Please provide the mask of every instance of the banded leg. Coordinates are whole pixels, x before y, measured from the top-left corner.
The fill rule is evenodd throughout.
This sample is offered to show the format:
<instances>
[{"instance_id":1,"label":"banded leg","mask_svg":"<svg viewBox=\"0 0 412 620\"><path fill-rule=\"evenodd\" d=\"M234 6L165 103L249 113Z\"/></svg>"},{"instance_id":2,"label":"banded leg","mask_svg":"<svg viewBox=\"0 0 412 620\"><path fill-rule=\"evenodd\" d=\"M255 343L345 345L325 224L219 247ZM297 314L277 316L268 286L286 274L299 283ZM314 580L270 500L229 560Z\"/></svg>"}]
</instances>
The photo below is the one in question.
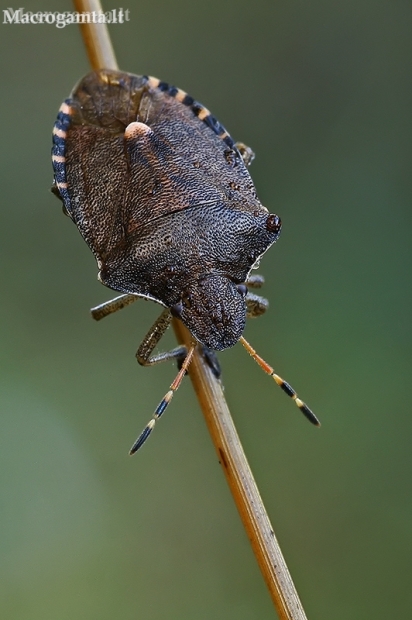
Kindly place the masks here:
<instances>
[{"instance_id":1,"label":"banded leg","mask_svg":"<svg viewBox=\"0 0 412 620\"><path fill-rule=\"evenodd\" d=\"M274 379L274 380L288 396L290 396L301 411L311 423L317 426L320 426L320 422L315 415L305 403L298 397L296 392L290 385L274 372L274 369L267 364L256 352L248 342L242 336L239 340L244 347L261 368L270 376Z\"/></svg>"}]
</instances>

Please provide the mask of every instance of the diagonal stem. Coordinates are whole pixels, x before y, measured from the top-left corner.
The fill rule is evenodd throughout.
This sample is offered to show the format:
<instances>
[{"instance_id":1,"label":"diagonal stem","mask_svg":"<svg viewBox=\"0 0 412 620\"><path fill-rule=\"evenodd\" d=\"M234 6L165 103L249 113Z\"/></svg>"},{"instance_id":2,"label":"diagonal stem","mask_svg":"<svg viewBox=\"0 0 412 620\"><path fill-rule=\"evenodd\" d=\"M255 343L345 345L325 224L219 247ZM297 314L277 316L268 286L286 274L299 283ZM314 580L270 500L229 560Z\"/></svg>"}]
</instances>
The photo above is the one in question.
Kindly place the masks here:
<instances>
[{"instance_id":1,"label":"diagonal stem","mask_svg":"<svg viewBox=\"0 0 412 620\"><path fill-rule=\"evenodd\" d=\"M306 620L306 616L276 538L239 439L219 381L215 377L197 347L194 352L189 374L203 412L217 453L242 521L279 616L280 620ZM81 29L91 66L96 70L102 68L116 70L118 67L106 24L81 24ZM190 333L179 320L173 319L173 325L178 342L190 348L192 341ZM99 0L74 0L76 10L80 12L102 11Z\"/></svg>"},{"instance_id":2,"label":"diagonal stem","mask_svg":"<svg viewBox=\"0 0 412 620\"><path fill-rule=\"evenodd\" d=\"M305 620L306 616L286 564L241 444L220 384L197 348L190 367L189 374L200 404L219 459L247 534L279 616L280 620ZM190 333L182 323L175 319L174 327L178 342L188 345L191 341Z\"/></svg>"}]
</instances>

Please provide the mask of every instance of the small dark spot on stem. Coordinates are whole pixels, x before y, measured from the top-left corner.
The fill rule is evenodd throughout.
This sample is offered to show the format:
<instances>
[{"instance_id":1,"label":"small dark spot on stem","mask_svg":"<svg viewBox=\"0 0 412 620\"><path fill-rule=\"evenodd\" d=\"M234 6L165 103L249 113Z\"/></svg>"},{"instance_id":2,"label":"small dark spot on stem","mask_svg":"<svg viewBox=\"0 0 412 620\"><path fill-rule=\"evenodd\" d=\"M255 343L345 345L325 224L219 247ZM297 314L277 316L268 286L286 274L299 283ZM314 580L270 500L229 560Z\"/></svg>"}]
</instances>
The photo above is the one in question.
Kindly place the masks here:
<instances>
[{"instance_id":1,"label":"small dark spot on stem","mask_svg":"<svg viewBox=\"0 0 412 620\"><path fill-rule=\"evenodd\" d=\"M228 464L226 458L222 449L220 448L219 447L219 452L221 460L221 462L225 468L226 469L228 469Z\"/></svg>"}]
</instances>

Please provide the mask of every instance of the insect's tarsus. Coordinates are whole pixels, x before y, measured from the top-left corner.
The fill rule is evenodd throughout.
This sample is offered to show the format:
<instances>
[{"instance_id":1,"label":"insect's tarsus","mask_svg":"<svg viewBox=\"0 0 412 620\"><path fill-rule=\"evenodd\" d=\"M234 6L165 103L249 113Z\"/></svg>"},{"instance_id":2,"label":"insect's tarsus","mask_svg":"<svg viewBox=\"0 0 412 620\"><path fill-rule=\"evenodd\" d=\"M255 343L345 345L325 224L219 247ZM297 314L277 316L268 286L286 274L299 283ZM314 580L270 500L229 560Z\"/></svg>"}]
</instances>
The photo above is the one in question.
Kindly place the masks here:
<instances>
[{"instance_id":1,"label":"insect's tarsus","mask_svg":"<svg viewBox=\"0 0 412 620\"><path fill-rule=\"evenodd\" d=\"M256 352L250 344L242 336L239 341L244 347L256 362L268 375L272 377L277 384L286 394L292 398L300 410L310 422L316 426L320 426L320 422L313 412L311 410L297 395L296 391L285 381L281 377L275 373L273 368L266 363Z\"/></svg>"}]
</instances>

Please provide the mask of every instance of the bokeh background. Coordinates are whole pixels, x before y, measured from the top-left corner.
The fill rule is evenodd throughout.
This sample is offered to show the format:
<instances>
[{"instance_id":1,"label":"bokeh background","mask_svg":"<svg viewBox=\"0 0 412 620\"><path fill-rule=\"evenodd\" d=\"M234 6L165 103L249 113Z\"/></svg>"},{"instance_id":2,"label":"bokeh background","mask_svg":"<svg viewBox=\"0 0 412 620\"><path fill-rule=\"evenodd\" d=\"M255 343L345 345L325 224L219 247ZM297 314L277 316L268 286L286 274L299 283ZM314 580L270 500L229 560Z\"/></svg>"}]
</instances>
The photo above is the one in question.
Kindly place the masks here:
<instances>
[{"instance_id":1,"label":"bokeh background","mask_svg":"<svg viewBox=\"0 0 412 620\"><path fill-rule=\"evenodd\" d=\"M261 262L271 312L247 326L246 337L311 406L323 421L321 431L312 427L239 346L220 355L228 402L283 550L309 618L328 620L411 617L412 470L411 357L411 45L412 6L403 0L300 1L240 0L202 2L154 0L145 4L130 0L131 22L110 28L121 69L155 75L184 89L208 106L235 138L252 146L258 156L250 169L263 203L283 218L282 237ZM1 495L0 614L9 620L216 619L250 620L276 616L227 488L189 381L185 381L151 440L132 460L126 452L176 374L172 365L144 370L135 363L135 349L160 310L155 304L140 302L99 324L92 322L88 309L112 295L97 282L95 261L72 223L61 214L60 204L51 193L50 133L59 105L89 66L77 27L1 25L1 209L1 362L0 473ZM73 10L62 0L26 0L26 11ZM163 346L173 346L172 333Z\"/></svg>"}]
</instances>

